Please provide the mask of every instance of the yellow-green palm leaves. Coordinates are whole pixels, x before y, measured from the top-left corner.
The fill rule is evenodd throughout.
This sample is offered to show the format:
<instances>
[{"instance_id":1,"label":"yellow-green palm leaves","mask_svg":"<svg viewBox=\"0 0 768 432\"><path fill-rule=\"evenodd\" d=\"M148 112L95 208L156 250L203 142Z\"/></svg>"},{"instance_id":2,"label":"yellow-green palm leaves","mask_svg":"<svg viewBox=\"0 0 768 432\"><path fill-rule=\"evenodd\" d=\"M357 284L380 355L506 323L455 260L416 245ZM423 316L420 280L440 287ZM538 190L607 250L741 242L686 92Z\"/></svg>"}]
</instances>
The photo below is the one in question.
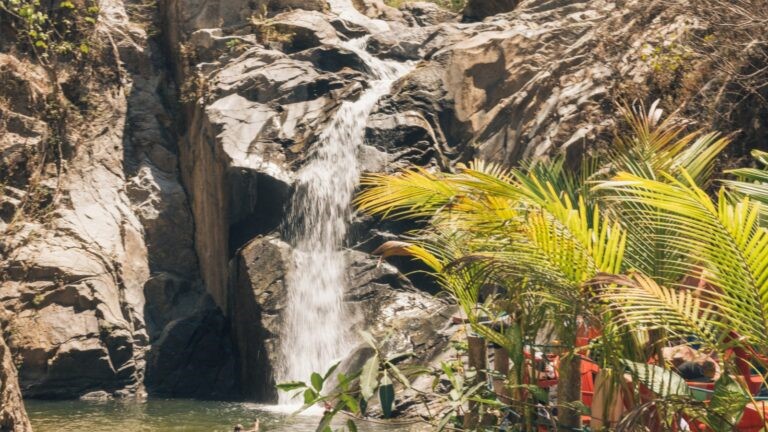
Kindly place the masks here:
<instances>
[{"instance_id":1,"label":"yellow-green palm leaves","mask_svg":"<svg viewBox=\"0 0 768 432\"><path fill-rule=\"evenodd\" d=\"M683 169L679 180L670 175L664 175L664 181L647 179L624 173L601 185L600 189L611 192L610 200L633 203L634 220L657 229L660 234L656 241L672 256L681 257L674 265L679 267L682 274L697 277L706 306L689 304L679 311L680 315L690 315L685 319L701 321L705 318L712 318L707 322L721 328L717 339L722 340L730 328L757 346L767 346L765 336L768 332L768 232L760 226L760 205L745 198L732 203L721 190L714 201ZM649 307L644 315L636 314L633 320L648 323L666 320L664 315L671 313L663 306L671 303L658 296L660 308ZM687 293L697 288L681 279L675 288L682 303L694 301ZM625 306L631 310L635 301L627 291ZM647 284L649 294L658 289ZM710 329L700 328L702 332L712 334Z\"/></svg>"},{"instance_id":2,"label":"yellow-green palm leaves","mask_svg":"<svg viewBox=\"0 0 768 432\"><path fill-rule=\"evenodd\" d=\"M573 288L600 272L616 272L620 270L626 238L619 225L603 217L596 205L588 206L578 192L559 190L552 181L541 181L535 170L507 172L492 165L476 163L470 167L461 168L459 174L434 174L421 169L407 171L398 175L374 175L365 177L363 183L367 188L360 195L357 202L361 211L393 217L429 217L432 228L454 236L462 232L466 242L465 254L507 261L504 271L527 279L537 274L549 283L556 280ZM561 165L552 164L556 171L551 178L564 178L568 175ZM560 184L581 185L577 182L564 181ZM577 201L573 202L570 196L577 196ZM455 261L462 256L453 256Z\"/></svg>"},{"instance_id":3,"label":"yellow-green palm leaves","mask_svg":"<svg viewBox=\"0 0 768 432\"><path fill-rule=\"evenodd\" d=\"M729 180L723 181L725 185L738 196L747 196L756 201L761 203L762 223L765 224L768 222L768 153L758 150L753 150L752 155L762 168L743 168L726 171L728 173L737 176L739 180Z\"/></svg>"}]
</instances>

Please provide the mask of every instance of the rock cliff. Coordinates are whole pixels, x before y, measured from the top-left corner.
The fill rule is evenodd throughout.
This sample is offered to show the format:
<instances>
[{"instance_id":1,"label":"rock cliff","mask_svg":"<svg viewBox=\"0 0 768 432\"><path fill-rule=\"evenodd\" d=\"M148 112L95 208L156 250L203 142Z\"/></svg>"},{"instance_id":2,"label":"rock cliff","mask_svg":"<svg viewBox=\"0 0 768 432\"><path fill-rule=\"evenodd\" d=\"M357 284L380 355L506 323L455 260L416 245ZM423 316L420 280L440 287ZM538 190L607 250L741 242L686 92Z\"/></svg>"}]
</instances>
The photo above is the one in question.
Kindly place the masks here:
<instances>
[{"instance_id":1,"label":"rock cliff","mask_svg":"<svg viewBox=\"0 0 768 432\"><path fill-rule=\"evenodd\" d=\"M18 386L18 381L15 367L10 350L6 344L3 337L0 337L0 431L7 432L31 432L32 430L24 408L21 392Z\"/></svg>"},{"instance_id":2,"label":"rock cliff","mask_svg":"<svg viewBox=\"0 0 768 432\"><path fill-rule=\"evenodd\" d=\"M78 397L95 391L114 397L152 393L176 396L274 398L273 372L289 245L280 230L298 170L304 165L320 133L343 101L358 98L372 77L361 56L343 45L349 39L367 35L367 54L412 63L414 67L375 107L366 124L366 144L359 150L358 163L366 171L392 170L411 163L446 169L477 156L509 165L527 158L580 153L593 146L607 145L616 121L616 101L650 100L663 93L665 106L689 113L704 100L712 111L692 115L696 120L740 127L747 124L749 140L765 136L766 126L757 104L734 120L708 115L729 103L728 82L701 41L717 29L707 17L676 2L580 0L471 1L463 17L424 3L407 3L397 10L374 0L357 0L354 7L372 20L385 20L393 30L387 34L333 13L325 1L163 0L156 11L135 0L102 0L97 34L103 43L85 63L63 63L55 78L69 107L64 130L50 112L55 87L45 70L7 38L0 39L0 160L2 164L0 204L0 303L7 314L7 344L18 365L20 389L28 397ZM426 361L445 339L440 333L442 305L390 267L378 268L365 253L400 228L356 218L347 242L350 286L346 303L366 318L357 322L382 334L409 327L393 344L413 348ZM41 150L61 141L67 144L59 156L41 160Z\"/></svg>"}]
</instances>

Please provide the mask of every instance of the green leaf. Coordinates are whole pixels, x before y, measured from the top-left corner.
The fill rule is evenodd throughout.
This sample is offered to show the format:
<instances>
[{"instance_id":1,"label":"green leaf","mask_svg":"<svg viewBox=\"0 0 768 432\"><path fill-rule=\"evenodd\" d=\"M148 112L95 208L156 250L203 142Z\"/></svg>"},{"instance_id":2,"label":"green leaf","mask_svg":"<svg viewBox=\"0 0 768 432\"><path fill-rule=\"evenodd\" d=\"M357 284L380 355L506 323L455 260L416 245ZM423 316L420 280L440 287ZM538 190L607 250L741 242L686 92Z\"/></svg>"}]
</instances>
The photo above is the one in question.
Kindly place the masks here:
<instances>
[{"instance_id":1,"label":"green leaf","mask_svg":"<svg viewBox=\"0 0 768 432\"><path fill-rule=\"evenodd\" d=\"M406 351L408 352L402 352L391 355L386 361L389 362L394 362L404 358L411 357L415 354L411 351Z\"/></svg>"},{"instance_id":2,"label":"green leaf","mask_svg":"<svg viewBox=\"0 0 768 432\"><path fill-rule=\"evenodd\" d=\"M447 425L453 417L454 415L454 411L452 410L448 412L443 416L438 424L437 429L438 432L444 430Z\"/></svg>"},{"instance_id":3,"label":"green leaf","mask_svg":"<svg viewBox=\"0 0 768 432\"><path fill-rule=\"evenodd\" d=\"M672 396L677 396L692 397L692 392L683 378L679 375L669 370L664 369L656 365L634 362L622 358L622 363L629 369L634 376L652 392L664 398Z\"/></svg>"},{"instance_id":4,"label":"green leaf","mask_svg":"<svg viewBox=\"0 0 768 432\"><path fill-rule=\"evenodd\" d=\"M389 418L391 417L394 404L395 394L394 387L386 372L384 372L382 378L380 382L379 391L379 397L382 410L384 418Z\"/></svg>"},{"instance_id":5,"label":"green leaf","mask_svg":"<svg viewBox=\"0 0 768 432\"><path fill-rule=\"evenodd\" d=\"M363 340L375 350L378 352L378 347L376 343L375 339L369 332L362 330L358 332L363 339Z\"/></svg>"},{"instance_id":6,"label":"green leaf","mask_svg":"<svg viewBox=\"0 0 768 432\"><path fill-rule=\"evenodd\" d=\"M340 394L340 398L345 404L348 410L354 414L360 414L360 406L358 403L357 399L347 394Z\"/></svg>"},{"instance_id":7,"label":"green leaf","mask_svg":"<svg viewBox=\"0 0 768 432\"><path fill-rule=\"evenodd\" d=\"M295 381L291 381L291 382L280 383L276 385L277 388L282 391L291 391L304 388L307 386L304 382Z\"/></svg>"},{"instance_id":8,"label":"green leaf","mask_svg":"<svg viewBox=\"0 0 768 432\"><path fill-rule=\"evenodd\" d=\"M303 395L305 405L313 405L318 397L318 395L313 389L307 388L309 389L306 389Z\"/></svg>"},{"instance_id":9,"label":"green leaf","mask_svg":"<svg viewBox=\"0 0 768 432\"><path fill-rule=\"evenodd\" d=\"M316 429L316 432L333 432L330 425L337 411L328 411L324 413L324 414Z\"/></svg>"},{"instance_id":10,"label":"green leaf","mask_svg":"<svg viewBox=\"0 0 768 432\"><path fill-rule=\"evenodd\" d=\"M59 5L60 8L65 9L70 9L70 10L75 8L74 4L71 1L67 0L63 0Z\"/></svg>"},{"instance_id":11,"label":"green leaf","mask_svg":"<svg viewBox=\"0 0 768 432\"><path fill-rule=\"evenodd\" d=\"M369 399L373 396L377 383L377 379L379 367L379 357L377 353L374 356L368 359L363 368L360 380L361 392L364 399Z\"/></svg>"},{"instance_id":12,"label":"green leaf","mask_svg":"<svg viewBox=\"0 0 768 432\"><path fill-rule=\"evenodd\" d=\"M324 382L324 379L318 373L314 372L313 372L311 376L311 382L314 389L318 392L322 390Z\"/></svg>"},{"instance_id":13,"label":"green leaf","mask_svg":"<svg viewBox=\"0 0 768 432\"><path fill-rule=\"evenodd\" d=\"M389 370L391 370L399 382L400 381L406 388L410 388L411 386L410 382L406 376L393 364L389 363L387 363Z\"/></svg>"},{"instance_id":14,"label":"green leaf","mask_svg":"<svg viewBox=\"0 0 768 432\"><path fill-rule=\"evenodd\" d=\"M90 52L90 48L87 44L83 43L79 45L79 49L82 54L87 54Z\"/></svg>"},{"instance_id":15,"label":"green leaf","mask_svg":"<svg viewBox=\"0 0 768 432\"><path fill-rule=\"evenodd\" d=\"M727 374L724 373L715 383L714 390L707 414L707 419L710 426L713 430L731 430L740 420L743 414L744 410L750 399L750 397L742 387Z\"/></svg>"},{"instance_id":16,"label":"green leaf","mask_svg":"<svg viewBox=\"0 0 768 432\"><path fill-rule=\"evenodd\" d=\"M349 384L351 380L347 375L342 372L340 372L337 376L338 381L338 385L342 392L348 392L349 390Z\"/></svg>"},{"instance_id":17,"label":"green leaf","mask_svg":"<svg viewBox=\"0 0 768 432\"><path fill-rule=\"evenodd\" d=\"M326 381L338 367L340 363L341 362L337 362L337 363L333 365L328 369L323 377L322 376L323 381Z\"/></svg>"},{"instance_id":18,"label":"green leaf","mask_svg":"<svg viewBox=\"0 0 768 432\"><path fill-rule=\"evenodd\" d=\"M346 423L346 427L348 431L349 432L356 432L358 431L357 427L355 423L352 419L348 419Z\"/></svg>"},{"instance_id":19,"label":"green leaf","mask_svg":"<svg viewBox=\"0 0 768 432\"><path fill-rule=\"evenodd\" d=\"M477 396L474 396L469 398L470 401L474 401L479 403L483 405L500 408L507 406L501 402L497 400L492 399L488 399Z\"/></svg>"}]
</instances>

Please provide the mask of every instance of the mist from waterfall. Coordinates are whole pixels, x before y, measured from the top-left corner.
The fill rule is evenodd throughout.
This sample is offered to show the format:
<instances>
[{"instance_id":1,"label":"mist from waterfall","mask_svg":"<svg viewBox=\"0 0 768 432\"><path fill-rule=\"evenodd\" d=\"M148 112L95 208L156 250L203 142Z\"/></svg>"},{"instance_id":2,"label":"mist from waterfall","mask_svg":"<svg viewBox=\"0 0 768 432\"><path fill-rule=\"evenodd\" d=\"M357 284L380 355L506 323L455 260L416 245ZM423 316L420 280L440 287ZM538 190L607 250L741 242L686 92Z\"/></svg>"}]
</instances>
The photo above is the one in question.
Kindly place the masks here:
<instances>
[{"instance_id":1,"label":"mist from waterfall","mask_svg":"<svg viewBox=\"0 0 768 432\"><path fill-rule=\"evenodd\" d=\"M345 311L343 299L347 285L347 265L343 248L351 213L351 201L359 180L358 149L363 143L367 118L379 99L390 92L392 84L412 68L409 64L379 59L366 52L367 36L343 42L341 46L356 53L367 65L370 75L368 86L356 100L343 102L330 123L321 133L309 155L308 162L299 170L285 228L292 246L292 264L287 276L287 303L284 310L281 342L280 363L277 368L277 382L307 381L312 372L323 372L350 350L354 336L349 334L352 316ZM368 28L373 32L386 30L386 23L368 18L356 11L349 0L330 0L332 10L343 18ZM291 404L287 394L280 393L280 404Z\"/></svg>"}]
</instances>

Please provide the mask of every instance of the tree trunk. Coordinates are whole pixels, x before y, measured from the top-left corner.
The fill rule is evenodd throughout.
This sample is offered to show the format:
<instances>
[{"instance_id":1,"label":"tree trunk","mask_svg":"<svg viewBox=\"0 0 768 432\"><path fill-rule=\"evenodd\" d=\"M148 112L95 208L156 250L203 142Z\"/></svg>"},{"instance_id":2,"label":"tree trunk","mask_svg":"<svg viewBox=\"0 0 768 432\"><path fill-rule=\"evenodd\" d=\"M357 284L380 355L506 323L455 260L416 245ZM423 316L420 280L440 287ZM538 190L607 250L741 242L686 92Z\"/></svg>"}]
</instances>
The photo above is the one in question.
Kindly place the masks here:
<instances>
[{"instance_id":1,"label":"tree trunk","mask_svg":"<svg viewBox=\"0 0 768 432\"><path fill-rule=\"evenodd\" d=\"M486 342L483 338L475 336L467 336L468 346L468 365L470 370L475 369L477 372L474 382L475 383L487 380L486 370L487 366L487 351ZM472 430L476 429L479 423L479 404L471 400L468 404L468 410L464 417L463 425L465 430Z\"/></svg>"},{"instance_id":2,"label":"tree trunk","mask_svg":"<svg viewBox=\"0 0 768 432\"><path fill-rule=\"evenodd\" d=\"M509 355L505 348L499 347L494 348L494 371L498 373L501 376L506 378L509 373L509 366L510 362ZM495 393L502 402L507 404L511 402L510 393L510 389L506 386L504 378L493 378L493 388Z\"/></svg>"},{"instance_id":3,"label":"tree trunk","mask_svg":"<svg viewBox=\"0 0 768 432\"><path fill-rule=\"evenodd\" d=\"M568 354L560 359L559 369L558 392L558 422L563 426L570 428L581 428L581 412L577 409L573 409L575 404L581 402L581 359L579 355Z\"/></svg>"}]
</instances>

